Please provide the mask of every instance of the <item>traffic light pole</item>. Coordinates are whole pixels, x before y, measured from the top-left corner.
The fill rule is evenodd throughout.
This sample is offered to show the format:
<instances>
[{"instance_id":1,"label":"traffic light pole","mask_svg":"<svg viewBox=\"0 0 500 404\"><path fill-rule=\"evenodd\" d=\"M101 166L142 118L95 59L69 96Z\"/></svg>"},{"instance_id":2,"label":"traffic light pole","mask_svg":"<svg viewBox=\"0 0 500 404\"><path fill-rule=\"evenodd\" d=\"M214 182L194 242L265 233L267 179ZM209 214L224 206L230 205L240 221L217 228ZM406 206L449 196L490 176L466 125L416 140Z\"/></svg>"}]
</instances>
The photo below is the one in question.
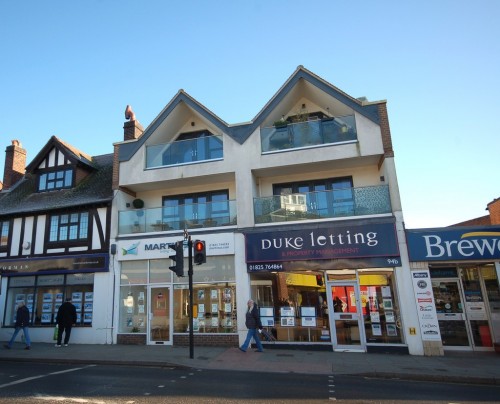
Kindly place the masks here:
<instances>
[{"instance_id":1,"label":"traffic light pole","mask_svg":"<svg viewBox=\"0 0 500 404\"><path fill-rule=\"evenodd\" d=\"M188 236L188 249L189 253L188 258L188 266L189 288L189 336L190 358L193 359L194 357L194 343L193 322L194 324L193 317L193 303L194 305L193 298L193 262L192 243L191 236Z\"/></svg>"}]
</instances>

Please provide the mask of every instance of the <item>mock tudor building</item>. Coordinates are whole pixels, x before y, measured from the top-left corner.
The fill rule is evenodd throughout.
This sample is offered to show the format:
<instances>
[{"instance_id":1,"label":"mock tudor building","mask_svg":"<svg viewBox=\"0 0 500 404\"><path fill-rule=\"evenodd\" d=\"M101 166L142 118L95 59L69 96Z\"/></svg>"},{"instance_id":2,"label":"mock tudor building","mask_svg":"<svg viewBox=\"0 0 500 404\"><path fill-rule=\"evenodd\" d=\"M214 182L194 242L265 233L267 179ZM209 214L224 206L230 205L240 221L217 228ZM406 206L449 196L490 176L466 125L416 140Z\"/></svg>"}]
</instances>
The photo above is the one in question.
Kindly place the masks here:
<instances>
[{"instance_id":1,"label":"mock tudor building","mask_svg":"<svg viewBox=\"0 0 500 404\"><path fill-rule=\"evenodd\" d=\"M89 156L53 135L30 164L26 166L27 152L16 139L6 150L3 188L0 193L0 324L0 338L5 341L12 335L17 304L23 300L30 311L30 332L33 343L52 341L56 312L66 297L71 297L77 309L77 323L72 335L72 343L106 344L112 342L112 306L113 274L109 272L109 242L111 218L113 155Z\"/></svg>"},{"instance_id":2,"label":"mock tudor building","mask_svg":"<svg viewBox=\"0 0 500 404\"><path fill-rule=\"evenodd\" d=\"M432 341L424 348L409 263L386 102L353 98L300 65L279 90L249 123L228 124L181 89L145 130L127 107L123 142L115 143L113 216L111 235L111 265L115 272L114 341L120 343L186 345L192 332L195 344L237 346L246 335L245 318L246 302L250 297L258 303L263 324L276 339L276 343L306 349L327 349L362 352L395 350L415 354L439 354L440 341ZM188 276L180 277L168 268L172 265L170 244L191 240L206 241L207 262L193 268L193 296L190 302ZM184 249L184 271L187 276L189 251ZM188 316L193 311L192 330Z\"/></svg>"}]
</instances>

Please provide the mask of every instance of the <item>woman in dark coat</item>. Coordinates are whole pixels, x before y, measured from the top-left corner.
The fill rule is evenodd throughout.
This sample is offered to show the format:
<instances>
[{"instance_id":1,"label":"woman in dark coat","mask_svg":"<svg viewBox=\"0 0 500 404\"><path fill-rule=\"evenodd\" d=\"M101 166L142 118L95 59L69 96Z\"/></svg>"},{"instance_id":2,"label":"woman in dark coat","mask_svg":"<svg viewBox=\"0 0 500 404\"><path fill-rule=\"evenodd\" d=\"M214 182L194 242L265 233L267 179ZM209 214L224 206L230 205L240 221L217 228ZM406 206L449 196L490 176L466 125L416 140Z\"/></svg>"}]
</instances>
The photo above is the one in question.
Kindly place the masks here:
<instances>
[{"instance_id":1,"label":"woman in dark coat","mask_svg":"<svg viewBox=\"0 0 500 404\"><path fill-rule=\"evenodd\" d=\"M254 339L257 347L257 352L263 352L263 348L257 331L263 329L258 308L252 299L247 302L248 308L246 315L246 319L245 324L248 329L248 331L246 339L242 346L239 349L244 352L247 350L252 338Z\"/></svg>"},{"instance_id":2,"label":"woman in dark coat","mask_svg":"<svg viewBox=\"0 0 500 404\"><path fill-rule=\"evenodd\" d=\"M71 334L72 325L76 323L77 319L76 308L71 302L71 298L68 297L64 303L59 307L58 312L56 317L56 321L58 325L58 333L56 347L61 347L62 335L64 331L65 336L64 341L64 346L68 346L69 341Z\"/></svg>"}]
</instances>

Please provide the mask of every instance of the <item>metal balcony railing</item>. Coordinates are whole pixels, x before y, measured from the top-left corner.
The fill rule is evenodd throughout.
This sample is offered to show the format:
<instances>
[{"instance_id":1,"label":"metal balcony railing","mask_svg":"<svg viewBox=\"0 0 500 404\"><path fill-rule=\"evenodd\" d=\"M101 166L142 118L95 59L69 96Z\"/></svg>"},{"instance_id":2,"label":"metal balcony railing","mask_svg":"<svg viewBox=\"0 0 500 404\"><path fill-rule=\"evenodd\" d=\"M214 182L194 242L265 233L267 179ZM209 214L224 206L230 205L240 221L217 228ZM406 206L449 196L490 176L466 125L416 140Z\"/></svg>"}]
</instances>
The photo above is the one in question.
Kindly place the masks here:
<instances>
[{"instance_id":1,"label":"metal balcony railing","mask_svg":"<svg viewBox=\"0 0 500 404\"><path fill-rule=\"evenodd\" d=\"M174 208L168 207L162 207L126 210L118 212L118 233L120 234L157 232L190 229L227 226L236 225L237 221L236 208L236 201L234 200L205 203L179 205Z\"/></svg>"},{"instance_id":2,"label":"metal balcony railing","mask_svg":"<svg viewBox=\"0 0 500 404\"><path fill-rule=\"evenodd\" d=\"M277 127L267 127L261 129L261 149L263 153L266 152L291 149L346 142L357 140L357 134L354 115L295 123L291 123L285 126Z\"/></svg>"},{"instance_id":3,"label":"metal balcony railing","mask_svg":"<svg viewBox=\"0 0 500 404\"><path fill-rule=\"evenodd\" d=\"M354 188L349 188L326 191L319 191L288 195L277 195L266 197L254 198L254 205L255 223L265 223L330 218L391 213L392 210L388 185Z\"/></svg>"}]
</instances>

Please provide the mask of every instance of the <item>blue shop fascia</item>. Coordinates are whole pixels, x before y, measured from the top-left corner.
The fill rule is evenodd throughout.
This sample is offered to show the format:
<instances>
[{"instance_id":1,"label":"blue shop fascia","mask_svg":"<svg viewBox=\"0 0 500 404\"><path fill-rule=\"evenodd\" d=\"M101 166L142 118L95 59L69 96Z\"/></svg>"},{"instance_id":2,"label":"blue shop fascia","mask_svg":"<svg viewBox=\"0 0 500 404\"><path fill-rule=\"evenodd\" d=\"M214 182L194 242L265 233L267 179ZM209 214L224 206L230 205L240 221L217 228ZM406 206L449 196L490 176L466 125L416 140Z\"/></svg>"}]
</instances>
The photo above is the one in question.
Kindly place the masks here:
<instances>
[{"instance_id":1,"label":"blue shop fascia","mask_svg":"<svg viewBox=\"0 0 500 404\"><path fill-rule=\"evenodd\" d=\"M338 350L367 352L376 346L393 347L409 352L408 340L400 318L415 307L405 307L398 297L405 293L401 288L405 265L409 275L409 263L404 264L400 252L400 245L405 241L398 239L397 223L394 217L345 221L288 226L275 226L245 231L245 258L250 281L250 295L258 302L264 323L274 335L277 343L321 345Z\"/></svg>"},{"instance_id":2,"label":"blue shop fascia","mask_svg":"<svg viewBox=\"0 0 500 404\"><path fill-rule=\"evenodd\" d=\"M465 226L459 227L421 229L410 229L406 230L410 262L413 271L427 272L432 286L432 296L437 318L439 338L445 350L493 351L495 343L500 343L500 226Z\"/></svg>"}]
</instances>

